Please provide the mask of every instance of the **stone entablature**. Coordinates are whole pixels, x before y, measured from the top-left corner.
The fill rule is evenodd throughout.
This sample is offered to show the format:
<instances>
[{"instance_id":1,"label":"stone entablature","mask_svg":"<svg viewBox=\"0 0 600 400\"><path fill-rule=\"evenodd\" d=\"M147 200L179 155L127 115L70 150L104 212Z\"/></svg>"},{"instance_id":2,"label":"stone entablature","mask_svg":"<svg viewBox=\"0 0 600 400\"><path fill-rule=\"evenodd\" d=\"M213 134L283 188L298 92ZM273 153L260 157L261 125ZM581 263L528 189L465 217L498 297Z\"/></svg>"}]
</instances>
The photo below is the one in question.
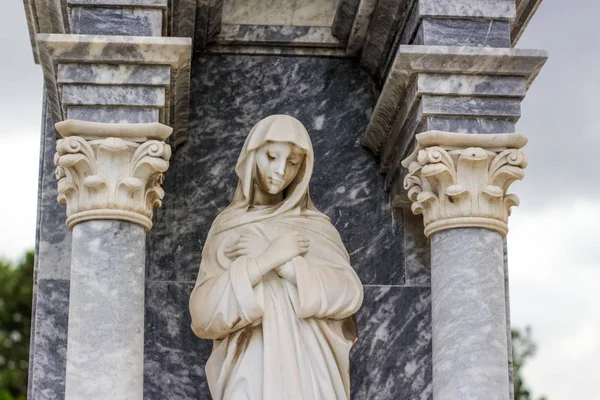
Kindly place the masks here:
<instances>
[{"instance_id":1,"label":"stone entablature","mask_svg":"<svg viewBox=\"0 0 600 400\"><path fill-rule=\"evenodd\" d=\"M386 174L385 185L390 194L390 201L393 207L404 207L411 204L402 185L406 171L401 163L411 152L415 145L415 137L418 133L433 130L451 132L487 134L501 132L514 132L516 123L521 115L521 103L528 89L547 59L547 52L540 50L479 47L401 45L382 90L363 139L363 144L380 156L380 170Z\"/></svg>"},{"instance_id":2,"label":"stone entablature","mask_svg":"<svg viewBox=\"0 0 600 400\"><path fill-rule=\"evenodd\" d=\"M140 224L147 230L151 229L153 210L160 206L165 193L161 186L171 155L171 148L165 141L173 129L159 123L143 124L110 124L71 120L56 124L56 128L63 138L57 141L57 150L54 158L58 183L58 202L67 207L67 225L71 228L76 224L84 221L100 219L122 220Z\"/></svg>"},{"instance_id":3,"label":"stone entablature","mask_svg":"<svg viewBox=\"0 0 600 400\"><path fill-rule=\"evenodd\" d=\"M411 207L414 214L422 214L424 218L425 235L429 237L437 232L455 228L474 227L491 229L504 235L508 233L508 219L511 207L520 204L517 195L506 193L512 183L523 178L527 160L521 149L527 142L526 138L516 133L500 134L465 134L435 131L429 131L416 135L417 149L402 163L409 171L404 180L404 188L413 203Z\"/></svg>"},{"instance_id":4,"label":"stone entablature","mask_svg":"<svg viewBox=\"0 0 600 400\"><path fill-rule=\"evenodd\" d=\"M191 39L185 38L96 35L39 34L38 41L50 112L55 123L68 119L77 119L95 122L128 123L144 123L159 122L173 127L174 132L168 143L176 147L186 139L188 124L190 74L191 60Z\"/></svg>"}]
</instances>

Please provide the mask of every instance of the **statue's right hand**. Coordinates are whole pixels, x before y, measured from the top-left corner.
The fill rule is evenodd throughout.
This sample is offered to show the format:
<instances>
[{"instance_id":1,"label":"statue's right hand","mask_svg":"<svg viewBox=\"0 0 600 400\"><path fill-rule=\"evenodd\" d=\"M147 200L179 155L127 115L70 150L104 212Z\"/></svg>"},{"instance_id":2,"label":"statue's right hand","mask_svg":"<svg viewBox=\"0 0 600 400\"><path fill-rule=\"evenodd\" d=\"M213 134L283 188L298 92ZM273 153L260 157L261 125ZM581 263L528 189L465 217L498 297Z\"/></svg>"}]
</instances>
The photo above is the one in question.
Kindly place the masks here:
<instances>
[{"instance_id":1,"label":"statue's right hand","mask_svg":"<svg viewBox=\"0 0 600 400\"><path fill-rule=\"evenodd\" d=\"M298 256L303 255L308 252L310 244L309 239L295 231L294 231L283 235L272 242L265 253L268 258L267 262L269 270L280 266Z\"/></svg>"},{"instance_id":2,"label":"statue's right hand","mask_svg":"<svg viewBox=\"0 0 600 400\"><path fill-rule=\"evenodd\" d=\"M310 243L309 239L294 230L284 235L272 242L271 246L277 251L283 254L286 258L285 262L289 261L295 257L304 254L308 252Z\"/></svg>"}]
</instances>

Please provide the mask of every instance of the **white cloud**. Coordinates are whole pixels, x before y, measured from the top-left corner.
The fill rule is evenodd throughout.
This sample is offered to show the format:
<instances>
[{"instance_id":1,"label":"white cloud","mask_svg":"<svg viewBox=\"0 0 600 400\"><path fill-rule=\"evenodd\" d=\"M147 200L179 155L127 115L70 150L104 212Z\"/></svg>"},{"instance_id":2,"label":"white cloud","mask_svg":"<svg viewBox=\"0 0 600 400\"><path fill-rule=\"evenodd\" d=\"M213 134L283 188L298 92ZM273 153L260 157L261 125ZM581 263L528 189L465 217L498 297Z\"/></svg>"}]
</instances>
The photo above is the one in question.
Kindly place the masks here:
<instances>
[{"instance_id":1,"label":"white cloud","mask_svg":"<svg viewBox=\"0 0 600 400\"><path fill-rule=\"evenodd\" d=\"M14 132L10 133L3 132L0 136L0 148L4 150L0 159L0 171L2 171L2 185L3 194L0 198L0 219L1 223L0 240L0 257L9 259L14 261L21 257L26 249L33 249L35 243L37 198L38 184L39 145L39 127L35 130Z\"/></svg>"},{"instance_id":2,"label":"white cloud","mask_svg":"<svg viewBox=\"0 0 600 400\"><path fill-rule=\"evenodd\" d=\"M532 325L534 338L539 346L538 354L525 369L526 381L536 394L547 394L550 400L598 399L598 372L597 361L600 357L600 259L598 255L600 242L597 230L600 225L600 201L575 201L570 204L556 205L540 210L522 209L515 213L510 222L509 247L509 274L511 282L511 310L513 326Z\"/></svg>"}]
</instances>

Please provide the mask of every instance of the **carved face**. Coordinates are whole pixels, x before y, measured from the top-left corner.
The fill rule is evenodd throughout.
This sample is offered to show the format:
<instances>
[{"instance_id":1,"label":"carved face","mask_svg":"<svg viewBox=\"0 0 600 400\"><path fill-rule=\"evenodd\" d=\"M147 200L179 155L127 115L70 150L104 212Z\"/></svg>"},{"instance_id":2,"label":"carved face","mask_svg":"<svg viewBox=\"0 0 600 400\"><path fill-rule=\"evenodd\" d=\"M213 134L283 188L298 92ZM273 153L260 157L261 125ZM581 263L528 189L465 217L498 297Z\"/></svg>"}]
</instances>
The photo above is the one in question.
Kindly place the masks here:
<instances>
[{"instance_id":1,"label":"carved face","mask_svg":"<svg viewBox=\"0 0 600 400\"><path fill-rule=\"evenodd\" d=\"M304 150L288 142L267 142L256 150L256 157L257 177L256 182L262 190L271 194L276 194L282 191L294 180L303 161L304 157Z\"/></svg>"}]
</instances>

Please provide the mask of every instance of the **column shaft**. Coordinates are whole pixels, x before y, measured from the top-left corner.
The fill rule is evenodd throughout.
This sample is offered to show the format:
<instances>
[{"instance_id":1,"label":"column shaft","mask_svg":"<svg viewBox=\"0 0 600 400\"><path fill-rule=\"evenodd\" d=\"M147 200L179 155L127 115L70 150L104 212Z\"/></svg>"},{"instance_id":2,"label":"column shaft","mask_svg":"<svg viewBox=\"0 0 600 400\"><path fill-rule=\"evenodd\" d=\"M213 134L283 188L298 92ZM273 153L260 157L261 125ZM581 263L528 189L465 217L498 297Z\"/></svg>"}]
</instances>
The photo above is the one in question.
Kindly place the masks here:
<instances>
[{"instance_id":1,"label":"column shaft","mask_svg":"<svg viewBox=\"0 0 600 400\"><path fill-rule=\"evenodd\" d=\"M492 230L476 228L459 228L435 233L431 238L433 365L433 399L438 400L508 400L509 390L506 325L503 254L503 239L501 234Z\"/></svg>"},{"instance_id":2,"label":"column shaft","mask_svg":"<svg viewBox=\"0 0 600 400\"><path fill-rule=\"evenodd\" d=\"M76 224L73 229L70 301L68 327L67 369L65 400L126 400L141 400L143 396L144 325L145 229L139 224L115 220L94 220Z\"/></svg>"}]
</instances>

